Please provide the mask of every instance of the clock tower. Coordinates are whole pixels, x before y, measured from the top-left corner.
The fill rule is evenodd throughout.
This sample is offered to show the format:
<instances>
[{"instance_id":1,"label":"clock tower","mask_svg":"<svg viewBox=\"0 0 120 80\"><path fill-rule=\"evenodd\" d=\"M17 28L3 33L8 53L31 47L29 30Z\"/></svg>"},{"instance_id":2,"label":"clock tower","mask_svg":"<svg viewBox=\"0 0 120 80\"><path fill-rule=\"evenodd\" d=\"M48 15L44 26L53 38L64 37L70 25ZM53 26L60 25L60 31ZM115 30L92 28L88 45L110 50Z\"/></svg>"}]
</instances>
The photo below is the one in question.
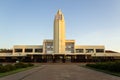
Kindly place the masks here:
<instances>
[{"instance_id":1,"label":"clock tower","mask_svg":"<svg viewBox=\"0 0 120 80\"><path fill-rule=\"evenodd\" d=\"M65 51L65 25L64 16L61 11L62 10L58 10L57 14L55 15L54 24L54 35L53 33L54 37L53 44L54 53L58 53L62 54L63 53L64 55Z\"/></svg>"}]
</instances>

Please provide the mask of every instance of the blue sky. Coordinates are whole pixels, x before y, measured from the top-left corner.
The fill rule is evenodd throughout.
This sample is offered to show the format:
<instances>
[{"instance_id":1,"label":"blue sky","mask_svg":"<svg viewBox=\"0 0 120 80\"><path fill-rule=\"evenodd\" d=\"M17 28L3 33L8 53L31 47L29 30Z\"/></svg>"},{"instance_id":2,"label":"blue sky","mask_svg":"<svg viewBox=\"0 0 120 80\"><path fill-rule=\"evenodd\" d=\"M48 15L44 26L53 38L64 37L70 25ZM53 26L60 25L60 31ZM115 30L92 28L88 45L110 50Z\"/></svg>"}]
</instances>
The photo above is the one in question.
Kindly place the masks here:
<instances>
[{"instance_id":1,"label":"blue sky","mask_svg":"<svg viewBox=\"0 0 120 80\"><path fill-rule=\"evenodd\" d=\"M120 52L120 4L120 0L0 0L0 48L12 48L14 44L15 45L42 45L44 39L52 39L53 37L53 25L54 17L58 9L61 9L64 15L66 24L66 38L69 39L74 39L76 40L76 44L81 45L105 45L107 50L108 49L114 50Z\"/></svg>"}]
</instances>

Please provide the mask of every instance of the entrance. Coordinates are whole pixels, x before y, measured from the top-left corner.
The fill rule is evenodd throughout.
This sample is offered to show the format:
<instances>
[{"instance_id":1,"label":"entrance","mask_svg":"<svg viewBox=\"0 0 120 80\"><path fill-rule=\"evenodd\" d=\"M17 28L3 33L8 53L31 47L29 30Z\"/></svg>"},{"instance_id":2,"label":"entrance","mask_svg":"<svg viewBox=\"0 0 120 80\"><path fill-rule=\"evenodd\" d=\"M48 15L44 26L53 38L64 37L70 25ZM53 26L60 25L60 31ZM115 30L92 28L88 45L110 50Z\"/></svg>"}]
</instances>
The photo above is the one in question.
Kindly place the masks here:
<instances>
[{"instance_id":1,"label":"entrance","mask_svg":"<svg viewBox=\"0 0 120 80\"><path fill-rule=\"evenodd\" d=\"M65 63L65 56L63 55L54 55L54 62L60 62Z\"/></svg>"},{"instance_id":2,"label":"entrance","mask_svg":"<svg viewBox=\"0 0 120 80\"><path fill-rule=\"evenodd\" d=\"M47 62L53 62L53 55L47 55L46 58L47 58Z\"/></svg>"},{"instance_id":3,"label":"entrance","mask_svg":"<svg viewBox=\"0 0 120 80\"><path fill-rule=\"evenodd\" d=\"M45 62L52 63L65 63L69 62L67 63L72 62L87 62L91 60L91 55L75 55L65 54L67 55L63 54L45 54L43 55L28 55L27 57L23 57L25 58L21 60L27 62L43 62L47 63ZM9 60L9 59L10 58L6 59Z\"/></svg>"},{"instance_id":4,"label":"entrance","mask_svg":"<svg viewBox=\"0 0 120 80\"><path fill-rule=\"evenodd\" d=\"M66 56L65 58L66 62L71 62L71 56Z\"/></svg>"}]
</instances>

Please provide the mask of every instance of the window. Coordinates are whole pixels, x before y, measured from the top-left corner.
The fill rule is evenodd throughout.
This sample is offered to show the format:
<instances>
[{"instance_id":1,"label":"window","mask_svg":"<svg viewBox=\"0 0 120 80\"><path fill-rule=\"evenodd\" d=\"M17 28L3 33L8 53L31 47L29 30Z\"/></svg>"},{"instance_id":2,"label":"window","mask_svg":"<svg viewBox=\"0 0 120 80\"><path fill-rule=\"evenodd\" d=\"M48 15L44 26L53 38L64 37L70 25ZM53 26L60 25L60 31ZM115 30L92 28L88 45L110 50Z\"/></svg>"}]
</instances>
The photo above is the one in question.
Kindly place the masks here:
<instances>
[{"instance_id":1,"label":"window","mask_svg":"<svg viewBox=\"0 0 120 80\"><path fill-rule=\"evenodd\" d=\"M47 51L47 54L49 54L53 53L53 51Z\"/></svg>"},{"instance_id":2,"label":"window","mask_svg":"<svg viewBox=\"0 0 120 80\"><path fill-rule=\"evenodd\" d=\"M39 53L43 52L43 49L35 49L36 54L37 53Z\"/></svg>"},{"instance_id":3,"label":"window","mask_svg":"<svg viewBox=\"0 0 120 80\"><path fill-rule=\"evenodd\" d=\"M15 49L15 52L22 52L24 50L20 49Z\"/></svg>"},{"instance_id":4,"label":"window","mask_svg":"<svg viewBox=\"0 0 120 80\"><path fill-rule=\"evenodd\" d=\"M76 53L84 53L84 50L82 49L76 49Z\"/></svg>"},{"instance_id":5,"label":"window","mask_svg":"<svg viewBox=\"0 0 120 80\"><path fill-rule=\"evenodd\" d=\"M33 49L25 49L25 52L33 52Z\"/></svg>"},{"instance_id":6,"label":"window","mask_svg":"<svg viewBox=\"0 0 120 80\"><path fill-rule=\"evenodd\" d=\"M53 48L53 46L50 47Z\"/></svg>"},{"instance_id":7,"label":"window","mask_svg":"<svg viewBox=\"0 0 120 80\"><path fill-rule=\"evenodd\" d=\"M69 48L71 48L70 44L68 47Z\"/></svg>"},{"instance_id":8,"label":"window","mask_svg":"<svg viewBox=\"0 0 120 80\"><path fill-rule=\"evenodd\" d=\"M104 53L104 49L96 49L96 53Z\"/></svg>"},{"instance_id":9,"label":"window","mask_svg":"<svg viewBox=\"0 0 120 80\"><path fill-rule=\"evenodd\" d=\"M86 49L86 53L94 53L94 49Z\"/></svg>"},{"instance_id":10,"label":"window","mask_svg":"<svg viewBox=\"0 0 120 80\"><path fill-rule=\"evenodd\" d=\"M72 53L72 51L66 51L66 53Z\"/></svg>"},{"instance_id":11,"label":"window","mask_svg":"<svg viewBox=\"0 0 120 80\"><path fill-rule=\"evenodd\" d=\"M66 43L66 48L74 48L74 43Z\"/></svg>"},{"instance_id":12,"label":"window","mask_svg":"<svg viewBox=\"0 0 120 80\"><path fill-rule=\"evenodd\" d=\"M50 48L50 46L47 46L47 48Z\"/></svg>"}]
</instances>

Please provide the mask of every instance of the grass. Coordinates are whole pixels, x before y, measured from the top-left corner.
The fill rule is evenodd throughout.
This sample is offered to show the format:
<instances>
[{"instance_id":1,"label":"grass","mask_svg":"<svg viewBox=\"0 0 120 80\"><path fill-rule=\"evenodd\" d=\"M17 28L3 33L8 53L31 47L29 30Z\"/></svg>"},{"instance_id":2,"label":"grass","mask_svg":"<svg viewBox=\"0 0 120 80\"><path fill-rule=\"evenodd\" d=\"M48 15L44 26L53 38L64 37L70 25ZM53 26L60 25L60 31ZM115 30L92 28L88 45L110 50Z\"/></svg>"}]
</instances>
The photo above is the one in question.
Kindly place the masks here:
<instances>
[{"instance_id":1,"label":"grass","mask_svg":"<svg viewBox=\"0 0 120 80\"><path fill-rule=\"evenodd\" d=\"M36 66L31 66L33 67L22 68L14 70L8 72L0 73L0 77L2 77L6 76L20 72L31 69Z\"/></svg>"}]
</instances>

